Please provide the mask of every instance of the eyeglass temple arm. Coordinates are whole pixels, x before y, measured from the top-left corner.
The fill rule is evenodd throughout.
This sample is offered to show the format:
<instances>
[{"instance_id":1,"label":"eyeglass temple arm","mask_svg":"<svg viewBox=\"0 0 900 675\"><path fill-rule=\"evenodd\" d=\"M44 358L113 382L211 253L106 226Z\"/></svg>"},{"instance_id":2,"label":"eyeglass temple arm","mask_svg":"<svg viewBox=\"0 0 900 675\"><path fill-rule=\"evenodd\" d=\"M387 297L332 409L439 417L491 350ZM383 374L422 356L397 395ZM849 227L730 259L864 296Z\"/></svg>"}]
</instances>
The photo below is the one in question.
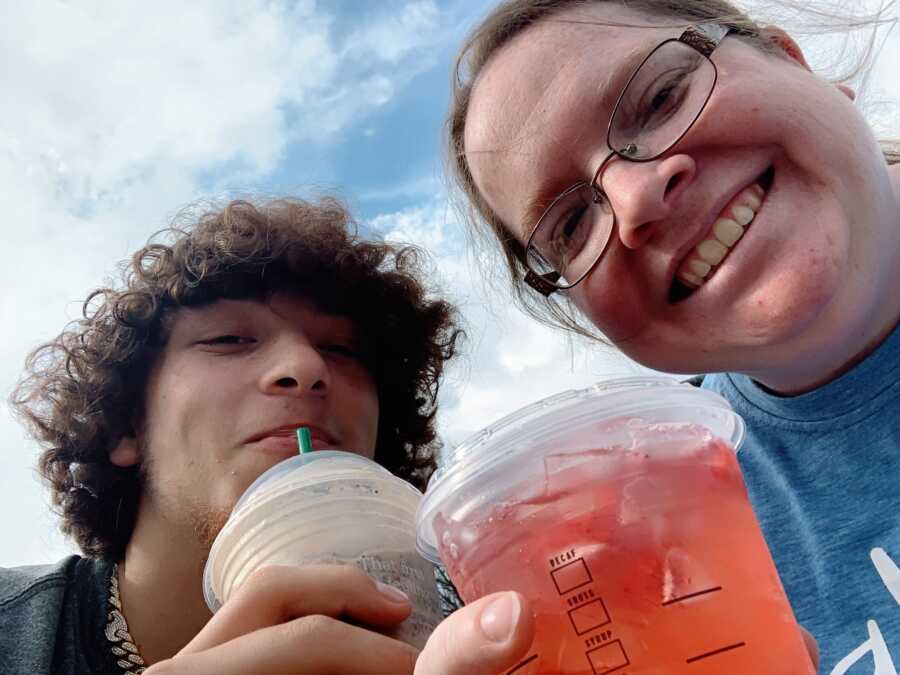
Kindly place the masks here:
<instances>
[{"instance_id":1,"label":"eyeglass temple arm","mask_svg":"<svg viewBox=\"0 0 900 675\"><path fill-rule=\"evenodd\" d=\"M532 270L528 270L524 278L525 283L526 283L545 297L547 297L559 289L556 283L561 275L557 272L552 272L542 275L537 274Z\"/></svg>"},{"instance_id":2,"label":"eyeglass temple arm","mask_svg":"<svg viewBox=\"0 0 900 675\"><path fill-rule=\"evenodd\" d=\"M732 30L731 28L713 23L701 24L690 27L679 37L679 41L691 46L708 58L718 45Z\"/></svg>"}]
</instances>

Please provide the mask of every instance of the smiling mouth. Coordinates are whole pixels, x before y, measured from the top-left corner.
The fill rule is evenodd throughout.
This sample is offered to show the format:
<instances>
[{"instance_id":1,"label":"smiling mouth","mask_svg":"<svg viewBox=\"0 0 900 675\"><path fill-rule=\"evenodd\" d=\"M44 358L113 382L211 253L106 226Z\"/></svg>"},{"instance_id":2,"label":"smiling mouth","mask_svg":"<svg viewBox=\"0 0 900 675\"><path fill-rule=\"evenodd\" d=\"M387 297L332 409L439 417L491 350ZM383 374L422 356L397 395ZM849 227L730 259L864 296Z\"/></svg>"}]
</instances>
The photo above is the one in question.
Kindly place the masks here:
<instances>
[{"instance_id":1,"label":"smiling mouth","mask_svg":"<svg viewBox=\"0 0 900 675\"><path fill-rule=\"evenodd\" d=\"M669 302L673 304L680 302L691 296L696 290L708 281L743 236L746 230L752 223L774 181L774 167L770 167L758 178L755 183L736 196L715 222L706 238L695 247L684 259L677 270L669 294Z\"/></svg>"}]
</instances>

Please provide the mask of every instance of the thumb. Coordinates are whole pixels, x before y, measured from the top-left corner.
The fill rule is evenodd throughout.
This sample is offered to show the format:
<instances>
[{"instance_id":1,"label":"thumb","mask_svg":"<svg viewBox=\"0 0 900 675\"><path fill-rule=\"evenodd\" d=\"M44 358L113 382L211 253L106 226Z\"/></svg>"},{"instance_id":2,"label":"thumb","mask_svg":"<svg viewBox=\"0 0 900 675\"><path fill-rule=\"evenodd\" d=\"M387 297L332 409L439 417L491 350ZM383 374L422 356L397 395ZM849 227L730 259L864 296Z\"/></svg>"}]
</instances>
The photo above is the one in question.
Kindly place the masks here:
<instances>
[{"instance_id":1,"label":"thumb","mask_svg":"<svg viewBox=\"0 0 900 675\"><path fill-rule=\"evenodd\" d=\"M525 658L534 636L534 620L526 599L517 592L502 592L487 596L458 610L439 625L430 637L418 659L414 675L499 675L506 672Z\"/></svg>"}]
</instances>

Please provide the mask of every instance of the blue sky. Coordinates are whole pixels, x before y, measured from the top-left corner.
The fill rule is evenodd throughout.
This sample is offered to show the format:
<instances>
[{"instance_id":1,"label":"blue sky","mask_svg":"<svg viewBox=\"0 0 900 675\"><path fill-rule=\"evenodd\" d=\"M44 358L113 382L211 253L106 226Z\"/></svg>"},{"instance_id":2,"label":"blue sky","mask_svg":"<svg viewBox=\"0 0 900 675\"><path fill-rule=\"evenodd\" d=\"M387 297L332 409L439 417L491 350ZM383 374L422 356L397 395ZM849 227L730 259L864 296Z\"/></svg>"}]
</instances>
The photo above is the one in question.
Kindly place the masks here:
<instances>
[{"instance_id":1,"label":"blue sky","mask_svg":"<svg viewBox=\"0 0 900 675\"><path fill-rule=\"evenodd\" d=\"M440 430L451 444L500 416L545 395L640 370L605 348L570 341L533 323L511 308L501 280L479 271L498 267L487 253L470 251L457 215L448 204L439 152L452 57L464 33L487 8L483 0L298 0L81 2L6 3L0 31L0 91L0 196L4 205L3 228L12 253L0 269L2 317L11 326L0 348L0 387L6 395L16 380L27 352L77 317L83 297L115 272L115 266L187 204L209 197L336 193L348 201L365 229L380 236L423 244L432 252L435 283L460 306L470 336L442 391ZM59 535L32 467L38 450L4 408L0 409L0 488L7 516L0 522L0 565L46 562L73 550ZM895 30L882 52L868 92L873 122L898 136L900 38ZM825 64L836 43L813 36L800 41Z\"/></svg>"}]
</instances>

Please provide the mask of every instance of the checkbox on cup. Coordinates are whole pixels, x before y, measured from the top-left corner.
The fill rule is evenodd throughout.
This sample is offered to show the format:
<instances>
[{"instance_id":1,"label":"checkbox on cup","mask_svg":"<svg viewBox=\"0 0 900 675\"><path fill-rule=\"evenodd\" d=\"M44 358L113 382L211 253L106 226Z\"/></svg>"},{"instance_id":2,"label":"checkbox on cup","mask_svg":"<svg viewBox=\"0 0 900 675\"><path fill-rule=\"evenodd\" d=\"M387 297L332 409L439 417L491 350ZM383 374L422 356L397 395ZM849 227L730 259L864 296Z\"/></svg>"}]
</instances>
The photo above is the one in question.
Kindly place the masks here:
<instances>
[{"instance_id":1,"label":"checkbox on cup","mask_svg":"<svg viewBox=\"0 0 900 675\"><path fill-rule=\"evenodd\" d=\"M587 603L569 611L569 615L576 634L582 635L606 625L612 622L601 598L597 600Z\"/></svg>"},{"instance_id":2,"label":"checkbox on cup","mask_svg":"<svg viewBox=\"0 0 900 675\"><path fill-rule=\"evenodd\" d=\"M560 595L568 593L576 589L591 583L592 577L584 559L580 558L559 568L551 571L554 582Z\"/></svg>"},{"instance_id":3,"label":"checkbox on cup","mask_svg":"<svg viewBox=\"0 0 900 675\"><path fill-rule=\"evenodd\" d=\"M586 652L595 675L606 675L631 664L623 648L621 641L616 640Z\"/></svg>"}]
</instances>

